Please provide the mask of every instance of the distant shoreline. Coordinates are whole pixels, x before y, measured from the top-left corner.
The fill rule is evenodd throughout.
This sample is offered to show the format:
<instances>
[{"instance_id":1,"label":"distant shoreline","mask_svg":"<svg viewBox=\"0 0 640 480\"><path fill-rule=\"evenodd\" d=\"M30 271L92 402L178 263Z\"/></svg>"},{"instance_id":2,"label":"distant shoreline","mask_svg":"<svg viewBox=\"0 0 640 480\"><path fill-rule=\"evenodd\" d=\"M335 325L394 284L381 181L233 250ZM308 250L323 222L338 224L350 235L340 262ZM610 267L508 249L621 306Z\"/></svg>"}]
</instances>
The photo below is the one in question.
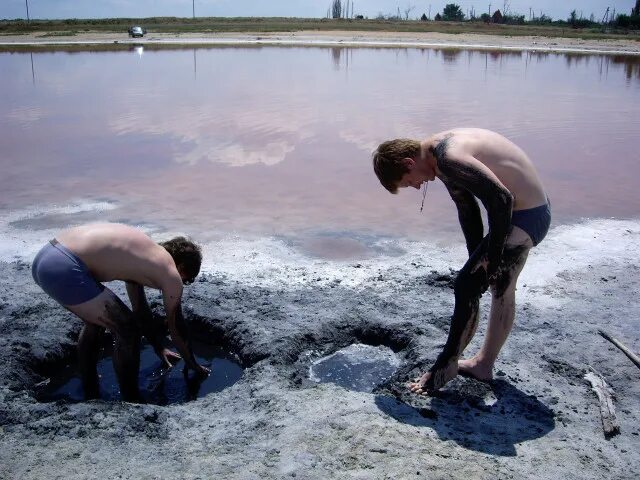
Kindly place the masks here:
<instances>
[{"instance_id":1,"label":"distant shoreline","mask_svg":"<svg viewBox=\"0 0 640 480\"><path fill-rule=\"evenodd\" d=\"M81 32L73 34L38 32L26 34L7 34L0 36L0 51L43 49L50 50L117 49L134 45L148 46L152 48L183 48L233 46L296 46L374 48L442 48L539 52L544 53L561 53L640 56L640 42L627 39L593 39L535 36L513 36L467 33L456 34L433 32L339 31L297 31L293 32L242 33L238 32L179 33L149 33L144 38L130 39L126 33Z\"/></svg>"}]
</instances>

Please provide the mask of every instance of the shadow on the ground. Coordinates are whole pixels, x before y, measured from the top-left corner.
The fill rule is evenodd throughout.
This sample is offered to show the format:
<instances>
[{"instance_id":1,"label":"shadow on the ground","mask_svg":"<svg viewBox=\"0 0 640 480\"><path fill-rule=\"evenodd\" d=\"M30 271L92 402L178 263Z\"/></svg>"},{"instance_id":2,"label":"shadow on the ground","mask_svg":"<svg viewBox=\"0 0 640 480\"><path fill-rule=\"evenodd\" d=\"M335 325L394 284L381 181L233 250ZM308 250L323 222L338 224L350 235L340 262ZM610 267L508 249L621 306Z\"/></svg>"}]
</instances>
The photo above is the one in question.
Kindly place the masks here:
<instances>
[{"instance_id":1,"label":"shadow on the ground","mask_svg":"<svg viewBox=\"0 0 640 480\"><path fill-rule=\"evenodd\" d=\"M375 401L379 409L398 421L415 426L432 428L444 440L451 440L466 448L488 454L503 456L516 456L515 445L525 441L541 437L555 428L554 412L534 397L526 394L504 380L496 380L491 385L483 384L474 380L457 378L448 385L446 390L439 392L435 397L423 397L410 393L404 386L396 382L378 389Z\"/></svg>"}]
</instances>

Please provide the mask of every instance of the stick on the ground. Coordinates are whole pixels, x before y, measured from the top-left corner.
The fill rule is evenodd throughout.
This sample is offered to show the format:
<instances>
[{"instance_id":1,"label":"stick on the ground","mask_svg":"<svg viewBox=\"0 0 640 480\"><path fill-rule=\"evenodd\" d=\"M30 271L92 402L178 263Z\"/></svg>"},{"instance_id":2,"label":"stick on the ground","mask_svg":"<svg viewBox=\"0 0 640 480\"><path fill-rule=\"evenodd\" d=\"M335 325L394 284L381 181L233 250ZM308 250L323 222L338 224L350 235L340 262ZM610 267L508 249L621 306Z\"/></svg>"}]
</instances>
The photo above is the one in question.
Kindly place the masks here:
<instances>
[{"instance_id":1,"label":"stick on the ground","mask_svg":"<svg viewBox=\"0 0 640 480\"><path fill-rule=\"evenodd\" d=\"M590 367L589 368L590 371L583 377L591 383L592 388L596 393L600 403L600 410L602 419L602 423L605 437L608 439L620 433L620 427L617 420L612 396L613 392L610 386L606 384L603 378Z\"/></svg>"},{"instance_id":2,"label":"stick on the ground","mask_svg":"<svg viewBox=\"0 0 640 480\"><path fill-rule=\"evenodd\" d=\"M640 367L640 357L634 353L619 341L602 330L598 330L599 334L619 348L639 369Z\"/></svg>"}]
</instances>

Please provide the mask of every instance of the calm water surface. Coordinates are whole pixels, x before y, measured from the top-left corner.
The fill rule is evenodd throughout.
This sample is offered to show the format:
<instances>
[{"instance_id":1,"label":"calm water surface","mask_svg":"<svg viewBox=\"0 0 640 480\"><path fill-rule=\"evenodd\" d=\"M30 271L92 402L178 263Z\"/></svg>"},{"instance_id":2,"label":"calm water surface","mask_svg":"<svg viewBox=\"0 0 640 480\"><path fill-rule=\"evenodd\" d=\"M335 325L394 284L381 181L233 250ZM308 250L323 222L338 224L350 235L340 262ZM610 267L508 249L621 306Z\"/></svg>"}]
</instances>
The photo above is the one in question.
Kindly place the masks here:
<instances>
[{"instance_id":1,"label":"calm water surface","mask_svg":"<svg viewBox=\"0 0 640 480\"><path fill-rule=\"evenodd\" d=\"M640 155L637 145L640 126L640 58L424 49L227 48L146 51L139 47L130 51L65 53L0 53L0 192L0 212L103 200L117 207L107 211L31 218L13 223L13 228L39 229L99 219L146 225L158 231L184 231L203 241L228 234L289 236L313 254L357 255L362 236L397 235L413 238L461 238L454 206L440 183L430 186L424 213L419 215L420 193L412 190L393 197L379 185L371 167L370 153L381 141L398 136L422 139L431 133L458 126L476 126L497 130L520 145L536 163L553 203L556 225L590 217L636 217L640 209Z\"/></svg>"}]
</instances>

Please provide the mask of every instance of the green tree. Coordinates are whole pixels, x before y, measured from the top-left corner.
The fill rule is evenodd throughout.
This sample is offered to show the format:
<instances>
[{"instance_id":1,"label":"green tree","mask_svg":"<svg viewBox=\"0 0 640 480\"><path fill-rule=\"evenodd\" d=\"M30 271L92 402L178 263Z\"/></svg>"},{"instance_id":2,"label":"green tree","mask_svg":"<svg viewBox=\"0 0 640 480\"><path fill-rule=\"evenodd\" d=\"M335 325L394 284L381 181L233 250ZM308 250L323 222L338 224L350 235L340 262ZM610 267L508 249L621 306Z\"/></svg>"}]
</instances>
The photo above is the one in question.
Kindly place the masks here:
<instances>
[{"instance_id":1,"label":"green tree","mask_svg":"<svg viewBox=\"0 0 640 480\"><path fill-rule=\"evenodd\" d=\"M459 5L451 3L444 6L443 12L442 19L446 21L462 21L465 16L461 9Z\"/></svg>"}]
</instances>

